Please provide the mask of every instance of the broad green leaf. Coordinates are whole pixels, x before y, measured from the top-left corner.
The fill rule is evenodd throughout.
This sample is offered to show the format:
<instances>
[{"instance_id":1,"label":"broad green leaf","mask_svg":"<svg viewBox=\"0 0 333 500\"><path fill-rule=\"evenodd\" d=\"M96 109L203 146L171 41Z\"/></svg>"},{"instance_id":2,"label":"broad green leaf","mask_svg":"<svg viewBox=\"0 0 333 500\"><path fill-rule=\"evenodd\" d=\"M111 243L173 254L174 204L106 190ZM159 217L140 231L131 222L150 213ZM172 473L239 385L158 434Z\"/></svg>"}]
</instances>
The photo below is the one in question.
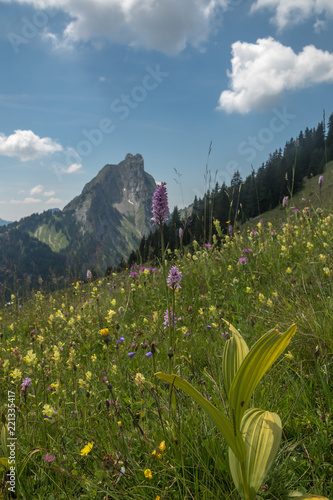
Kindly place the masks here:
<instances>
[{"instance_id":1,"label":"broad green leaf","mask_svg":"<svg viewBox=\"0 0 333 500\"><path fill-rule=\"evenodd\" d=\"M237 331L237 335L234 335L226 342L223 353L223 367L222 365L224 385L228 398L231 385L236 374L244 359L249 351L248 347L241 335Z\"/></svg>"},{"instance_id":2,"label":"broad green leaf","mask_svg":"<svg viewBox=\"0 0 333 500\"><path fill-rule=\"evenodd\" d=\"M234 427L235 429L239 428L242 418L247 407L252 394L254 390L264 375L273 364L287 346L296 331L296 325L292 325L287 331L281 334L275 329L269 331L257 341L246 356L236 374L231 386L229 393L229 402L231 409Z\"/></svg>"},{"instance_id":3,"label":"broad green leaf","mask_svg":"<svg viewBox=\"0 0 333 500\"><path fill-rule=\"evenodd\" d=\"M245 412L244 416L241 423L241 432L245 445L246 452L245 469L249 488L250 500L254 500L258 491L274 461L279 448L282 432L282 425L279 416L275 413L254 408ZM237 489L242 498L244 498L243 487L243 478L240 464L232 450L229 447L229 463L232 476Z\"/></svg>"},{"instance_id":4,"label":"broad green leaf","mask_svg":"<svg viewBox=\"0 0 333 500\"><path fill-rule=\"evenodd\" d=\"M239 332L233 325L223 318L221 319L228 325L229 329L233 334L235 336L240 338L244 340L242 336Z\"/></svg>"},{"instance_id":5,"label":"broad green leaf","mask_svg":"<svg viewBox=\"0 0 333 500\"><path fill-rule=\"evenodd\" d=\"M239 430L235 433L231 422L213 405L206 399L189 383L178 376L173 374L167 374L160 372L154 374L161 379L181 389L194 399L207 413L224 436L229 446L233 450L239 461L244 462L245 458L245 446Z\"/></svg>"},{"instance_id":6,"label":"broad green leaf","mask_svg":"<svg viewBox=\"0 0 333 500\"><path fill-rule=\"evenodd\" d=\"M2 427L0 437L0 447L2 448L3 454L7 457L9 456L7 444L8 444L9 433L8 432L8 428L7 424L3 424Z\"/></svg>"}]
</instances>

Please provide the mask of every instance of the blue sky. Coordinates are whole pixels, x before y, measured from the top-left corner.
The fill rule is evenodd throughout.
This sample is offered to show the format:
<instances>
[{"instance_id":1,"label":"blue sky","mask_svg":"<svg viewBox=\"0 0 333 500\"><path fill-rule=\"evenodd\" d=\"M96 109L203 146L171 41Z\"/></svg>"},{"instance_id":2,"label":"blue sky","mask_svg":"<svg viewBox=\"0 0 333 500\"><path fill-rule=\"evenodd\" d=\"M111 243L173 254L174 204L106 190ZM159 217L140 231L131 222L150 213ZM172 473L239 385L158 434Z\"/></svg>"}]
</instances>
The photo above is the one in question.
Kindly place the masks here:
<instances>
[{"instance_id":1,"label":"blue sky","mask_svg":"<svg viewBox=\"0 0 333 500\"><path fill-rule=\"evenodd\" d=\"M214 180L229 184L235 170L239 170L244 180L251 170L251 165L257 170L270 154L307 126L315 128L326 110L326 119L333 111L333 2L329 0L81 0L0 0L0 54L2 66L0 81L0 219L13 220L54 207L63 208L108 163L117 164L129 153L140 153L145 159L145 170L158 181L167 181L170 209L190 204L195 196L203 197L205 183L204 177L210 141L212 145L208 166Z\"/></svg>"}]
</instances>

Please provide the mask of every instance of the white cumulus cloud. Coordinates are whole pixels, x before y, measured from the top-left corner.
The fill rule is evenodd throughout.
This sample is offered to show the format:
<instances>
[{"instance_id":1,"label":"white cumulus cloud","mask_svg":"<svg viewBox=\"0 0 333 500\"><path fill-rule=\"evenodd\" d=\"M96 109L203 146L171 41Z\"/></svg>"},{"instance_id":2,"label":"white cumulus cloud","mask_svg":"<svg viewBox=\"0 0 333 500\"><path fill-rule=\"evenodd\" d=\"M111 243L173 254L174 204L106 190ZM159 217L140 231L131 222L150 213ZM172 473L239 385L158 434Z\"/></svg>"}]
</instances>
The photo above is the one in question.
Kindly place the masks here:
<instances>
[{"instance_id":1,"label":"white cumulus cloud","mask_svg":"<svg viewBox=\"0 0 333 500\"><path fill-rule=\"evenodd\" d=\"M41 201L41 199L39 199L31 197L28 197L22 200L13 199L9 202L12 204L27 204L40 203Z\"/></svg>"},{"instance_id":2,"label":"white cumulus cloud","mask_svg":"<svg viewBox=\"0 0 333 500\"><path fill-rule=\"evenodd\" d=\"M40 184L38 185L37 185L30 190L30 194L33 195L42 193L42 192L44 188L44 186Z\"/></svg>"},{"instance_id":3,"label":"white cumulus cloud","mask_svg":"<svg viewBox=\"0 0 333 500\"><path fill-rule=\"evenodd\" d=\"M230 81L229 86L231 90L225 90L220 94L218 109L230 112L248 113L253 110L263 110L275 105L282 96L285 91L299 89L312 86L316 84L333 82L333 53L316 49L313 45L305 46L298 55L290 48L270 37L263 39L258 39L255 44L238 41L232 45L232 70L228 74Z\"/></svg>"},{"instance_id":4,"label":"white cumulus cloud","mask_svg":"<svg viewBox=\"0 0 333 500\"><path fill-rule=\"evenodd\" d=\"M62 200L58 198L51 197L46 203L49 205L54 205L61 204L62 202Z\"/></svg>"},{"instance_id":5,"label":"white cumulus cloud","mask_svg":"<svg viewBox=\"0 0 333 500\"><path fill-rule=\"evenodd\" d=\"M81 170L82 166L82 164L76 163L72 163L67 169L63 169L62 172L62 173L67 174L77 173Z\"/></svg>"},{"instance_id":6,"label":"white cumulus cloud","mask_svg":"<svg viewBox=\"0 0 333 500\"><path fill-rule=\"evenodd\" d=\"M333 16L333 4L332 0L257 0L253 5L251 9L252 12L262 9L266 9L275 11L272 21L277 25L279 29L283 29L288 25L297 24L305 21L311 17L320 15L327 16Z\"/></svg>"},{"instance_id":7,"label":"white cumulus cloud","mask_svg":"<svg viewBox=\"0 0 333 500\"><path fill-rule=\"evenodd\" d=\"M12 135L6 136L2 133L0 133L0 156L18 157L22 161L26 161L38 159L49 154L64 150L60 144L48 137L41 138L30 130L15 130Z\"/></svg>"},{"instance_id":8,"label":"white cumulus cloud","mask_svg":"<svg viewBox=\"0 0 333 500\"><path fill-rule=\"evenodd\" d=\"M55 195L55 191L51 190L52 191L46 191L42 194L46 197L51 197Z\"/></svg>"},{"instance_id":9,"label":"white cumulus cloud","mask_svg":"<svg viewBox=\"0 0 333 500\"><path fill-rule=\"evenodd\" d=\"M31 5L42 10L50 7L58 8L68 14L70 19L64 31L62 40L52 33L45 32L43 36L51 40L55 47L69 47L71 42L107 39L112 42L134 46L150 50L158 50L168 54L174 54L180 52L189 44L197 47L207 40L217 18L217 10L225 10L230 0L97 0L8 0Z\"/></svg>"}]
</instances>

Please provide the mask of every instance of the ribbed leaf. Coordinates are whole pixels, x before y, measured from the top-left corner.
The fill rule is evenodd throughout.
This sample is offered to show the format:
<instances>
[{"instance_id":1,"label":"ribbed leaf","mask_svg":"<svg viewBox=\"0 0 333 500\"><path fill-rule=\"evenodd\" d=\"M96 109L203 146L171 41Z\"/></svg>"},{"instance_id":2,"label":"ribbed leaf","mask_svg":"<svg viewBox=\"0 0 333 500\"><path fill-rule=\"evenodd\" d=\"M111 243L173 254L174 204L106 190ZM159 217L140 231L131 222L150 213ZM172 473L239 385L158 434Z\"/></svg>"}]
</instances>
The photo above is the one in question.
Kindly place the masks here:
<instances>
[{"instance_id":1,"label":"ribbed leaf","mask_svg":"<svg viewBox=\"0 0 333 500\"><path fill-rule=\"evenodd\" d=\"M0 446L2 449L4 456L7 457L9 456L7 444L8 444L8 436L9 438L8 428L7 424L3 424L2 427L0 437Z\"/></svg>"},{"instance_id":2,"label":"ribbed leaf","mask_svg":"<svg viewBox=\"0 0 333 500\"><path fill-rule=\"evenodd\" d=\"M161 379L181 389L194 399L206 412L214 422L225 438L229 446L233 451L239 461L244 462L245 458L245 446L239 430L235 433L231 422L213 405L207 400L189 383L178 376L173 374L169 375L161 372L154 374Z\"/></svg>"},{"instance_id":3,"label":"ribbed leaf","mask_svg":"<svg viewBox=\"0 0 333 500\"><path fill-rule=\"evenodd\" d=\"M248 347L242 336L237 332L237 335L234 335L226 342L223 353L223 367L222 365L224 384L227 396L229 396L230 387L237 372L244 359L249 351Z\"/></svg>"},{"instance_id":4,"label":"ribbed leaf","mask_svg":"<svg viewBox=\"0 0 333 500\"><path fill-rule=\"evenodd\" d=\"M289 343L296 330L296 325L292 325L287 331L281 334L276 330L271 330L261 337L254 345L246 356L236 374L231 386L229 393L229 402L232 414L234 428L238 429L243 416L253 392L256 387L264 375L280 355Z\"/></svg>"},{"instance_id":5,"label":"ribbed leaf","mask_svg":"<svg viewBox=\"0 0 333 500\"><path fill-rule=\"evenodd\" d=\"M279 448L282 432L282 426L281 421L278 415L274 413L254 408L246 411L241 423L241 433L245 443L246 454L245 467L248 483L250 496L250 500L254 500L258 491L274 461ZM229 447L229 463L232 476L237 489L242 498L244 498L243 487L243 479L240 464L232 450Z\"/></svg>"}]
</instances>

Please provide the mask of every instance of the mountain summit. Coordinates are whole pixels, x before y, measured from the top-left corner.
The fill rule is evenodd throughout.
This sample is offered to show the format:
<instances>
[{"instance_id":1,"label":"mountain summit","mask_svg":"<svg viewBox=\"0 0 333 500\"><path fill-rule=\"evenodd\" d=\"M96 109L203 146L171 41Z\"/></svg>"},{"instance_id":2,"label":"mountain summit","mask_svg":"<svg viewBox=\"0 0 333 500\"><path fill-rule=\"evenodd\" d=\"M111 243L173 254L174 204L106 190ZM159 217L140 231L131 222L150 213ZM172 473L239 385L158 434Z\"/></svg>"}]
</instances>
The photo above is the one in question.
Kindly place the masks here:
<instances>
[{"instance_id":1,"label":"mountain summit","mask_svg":"<svg viewBox=\"0 0 333 500\"><path fill-rule=\"evenodd\" d=\"M128 154L125 159L117 165L107 164L84 188L81 194L70 202L63 211L71 214L79 225L82 233L88 232L93 233L97 243L102 243L110 239L117 243L116 234L110 234L118 231L125 236L126 241L120 242L122 246L132 245L134 240L139 239L151 229L151 200L156 187L153 177L144 171L144 160L140 154L134 155Z\"/></svg>"},{"instance_id":2,"label":"mountain summit","mask_svg":"<svg viewBox=\"0 0 333 500\"><path fill-rule=\"evenodd\" d=\"M126 158L118 164L107 164L83 189L81 194L73 199L63 210L48 210L40 214L34 214L8 226L0 227L0 255L3 255L6 269L0 268L6 276L16 273L29 276L31 280L38 279L38 275L45 280L53 270L53 276L63 276L68 269L78 277L84 277L87 269L94 269L100 273L104 273L107 267L118 265L122 258L127 259L132 250L136 249L141 239L152 228L151 213L152 199L156 186L155 179L144 170L144 160L140 154L127 154Z\"/></svg>"}]
</instances>

